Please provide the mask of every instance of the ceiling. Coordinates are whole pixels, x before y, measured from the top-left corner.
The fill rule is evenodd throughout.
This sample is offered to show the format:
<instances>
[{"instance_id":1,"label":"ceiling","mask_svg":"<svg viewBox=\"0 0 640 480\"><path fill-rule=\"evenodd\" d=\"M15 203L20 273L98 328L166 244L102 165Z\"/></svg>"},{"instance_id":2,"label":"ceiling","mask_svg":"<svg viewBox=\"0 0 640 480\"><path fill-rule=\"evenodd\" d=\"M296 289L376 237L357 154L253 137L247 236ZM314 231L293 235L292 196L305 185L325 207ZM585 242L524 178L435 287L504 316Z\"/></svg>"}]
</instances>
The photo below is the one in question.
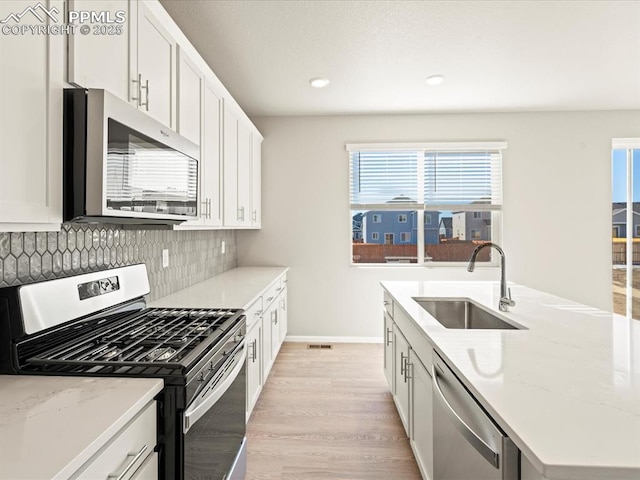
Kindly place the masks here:
<instances>
[{"instance_id":1,"label":"ceiling","mask_svg":"<svg viewBox=\"0 0 640 480\"><path fill-rule=\"evenodd\" d=\"M498 1L232 0L159 0L249 116L449 112L594 110L640 109L640 1ZM331 83L324 89L311 88L308 79L327 76ZM437 86L427 86L425 78L434 74L444 74L445 82Z\"/></svg>"}]
</instances>

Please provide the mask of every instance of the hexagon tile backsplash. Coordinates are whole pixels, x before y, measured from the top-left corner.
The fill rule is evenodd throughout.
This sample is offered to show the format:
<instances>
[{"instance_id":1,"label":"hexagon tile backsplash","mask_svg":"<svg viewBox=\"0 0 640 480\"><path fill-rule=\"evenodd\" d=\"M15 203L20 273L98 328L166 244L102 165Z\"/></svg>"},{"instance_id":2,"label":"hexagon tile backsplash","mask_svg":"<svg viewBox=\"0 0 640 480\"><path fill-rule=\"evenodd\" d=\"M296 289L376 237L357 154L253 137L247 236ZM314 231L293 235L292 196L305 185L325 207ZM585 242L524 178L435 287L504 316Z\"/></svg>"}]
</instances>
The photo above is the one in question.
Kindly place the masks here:
<instances>
[{"instance_id":1,"label":"hexagon tile backsplash","mask_svg":"<svg viewBox=\"0 0 640 480\"><path fill-rule=\"evenodd\" d=\"M22 232L0 233L0 287L23 284L138 263L146 263L151 289L149 299L154 300L237 266L236 235L234 230L206 231L137 230L123 230L115 225L96 225L64 224L59 232ZM162 249L169 249L169 267L162 268ZM226 243L226 253L221 253L221 241Z\"/></svg>"}]
</instances>

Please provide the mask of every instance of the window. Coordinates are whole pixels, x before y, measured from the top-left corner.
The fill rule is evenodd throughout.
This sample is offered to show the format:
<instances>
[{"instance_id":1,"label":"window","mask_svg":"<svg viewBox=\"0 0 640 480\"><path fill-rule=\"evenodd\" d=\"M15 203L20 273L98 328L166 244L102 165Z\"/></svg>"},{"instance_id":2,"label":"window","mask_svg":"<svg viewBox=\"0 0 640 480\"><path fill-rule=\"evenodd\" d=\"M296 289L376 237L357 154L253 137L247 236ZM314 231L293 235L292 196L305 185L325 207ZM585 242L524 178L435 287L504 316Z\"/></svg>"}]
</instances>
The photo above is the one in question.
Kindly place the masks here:
<instances>
[{"instance_id":1,"label":"window","mask_svg":"<svg viewBox=\"0 0 640 480\"><path fill-rule=\"evenodd\" d=\"M614 139L612 143L612 245L612 283L613 312L623 315L629 318L640 319L640 296L638 292L640 288L640 271L638 259L640 252L640 224L640 175L640 138Z\"/></svg>"},{"instance_id":2,"label":"window","mask_svg":"<svg viewBox=\"0 0 640 480\"><path fill-rule=\"evenodd\" d=\"M379 240L379 233L377 232L372 232L372 240Z\"/></svg>"},{"instance_id":3,"label":"window","mask_svg":"<svg viewBox=\"0 0 640 480\"><path fill-rule=\"evenodd\" d=\"M352 219L372 212L372 223L381 223L393 231L384 234L384 244L367 245L366 223L364 227L363 242L352 242L352 263L388 263L402 259L402 263L425 263L456 264L467 262L478 241L500 241L502 197L502 150L506 149L505 142L470 142L464 143L390 144L347 144L350 162L350 207ZM395 212L399 223L408 222L409 215L415 215L412 226L413 232L393 232L394 227L382 219L383 212ZM492 251L485 250L478 261L492 261ZM400 235L398 244L394 244L396 235Z\"/></svg>"}]
</instances>

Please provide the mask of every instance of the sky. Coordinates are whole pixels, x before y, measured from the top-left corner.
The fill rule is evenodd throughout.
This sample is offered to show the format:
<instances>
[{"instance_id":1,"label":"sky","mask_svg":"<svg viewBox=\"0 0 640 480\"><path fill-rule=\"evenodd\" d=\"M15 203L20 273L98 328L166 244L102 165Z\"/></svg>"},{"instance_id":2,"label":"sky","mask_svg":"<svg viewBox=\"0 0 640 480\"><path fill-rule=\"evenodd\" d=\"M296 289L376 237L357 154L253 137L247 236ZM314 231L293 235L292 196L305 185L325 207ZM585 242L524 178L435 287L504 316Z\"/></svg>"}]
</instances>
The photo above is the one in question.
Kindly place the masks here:
<instances>
[{"instance_id":1,"label":"sky","mask_svg":"<svg viewBox=\"0 0 640 480\"><path fill-rule=\"evenodd\" d=\"M612 161L612 202L626 202L626 150L613 150ZM633 150L633 154L632 158L633 164L633 201L640 201L640 150Z\"/></svg>"}]
</instances>

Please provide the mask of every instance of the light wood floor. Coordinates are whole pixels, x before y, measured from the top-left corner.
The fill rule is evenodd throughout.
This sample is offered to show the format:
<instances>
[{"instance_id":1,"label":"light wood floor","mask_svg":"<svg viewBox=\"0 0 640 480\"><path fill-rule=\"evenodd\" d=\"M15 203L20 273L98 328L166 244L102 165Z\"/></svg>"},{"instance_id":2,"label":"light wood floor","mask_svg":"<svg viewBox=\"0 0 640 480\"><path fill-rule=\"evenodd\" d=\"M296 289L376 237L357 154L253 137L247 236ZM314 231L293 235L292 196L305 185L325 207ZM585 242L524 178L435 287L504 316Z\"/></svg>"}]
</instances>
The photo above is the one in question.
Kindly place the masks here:
<instances>
[{"instance_id":1,"label":"light wood floor","mask_svg":"<svg viewBox=\"0 0 640 480\"><path fill-rule=\"evenodd\" d=\"M385 380L383 370L383 352L381 344L333 344L333 350L319 350L307 349L304 343L284 343L277 358L247 427L248 447L248 468L246 480L287 479L305 480L312 479L415 480L421 478L410 447Z\"/></svg>"}]
</instances>

